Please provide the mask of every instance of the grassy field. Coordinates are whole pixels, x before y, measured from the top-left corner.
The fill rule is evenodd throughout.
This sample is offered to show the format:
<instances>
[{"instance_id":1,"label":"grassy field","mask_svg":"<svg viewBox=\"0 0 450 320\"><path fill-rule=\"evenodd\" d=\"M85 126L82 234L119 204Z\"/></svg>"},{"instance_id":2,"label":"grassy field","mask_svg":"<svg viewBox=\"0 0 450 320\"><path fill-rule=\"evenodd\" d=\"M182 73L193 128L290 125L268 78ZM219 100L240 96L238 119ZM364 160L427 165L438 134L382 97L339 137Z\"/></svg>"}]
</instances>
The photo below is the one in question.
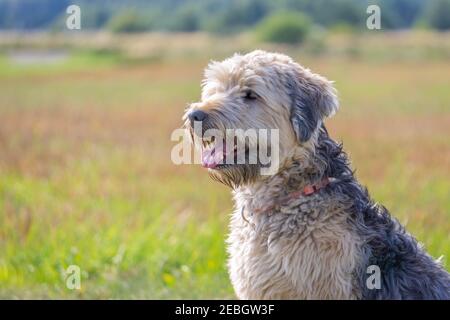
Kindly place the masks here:
<instances>
[{"instance_id":1,"label":"grassy field","mask_svg":"<svg viewBox=\"0 0 450 320\"><path fill-rule=\"evenodd\" d=\"M13 66L6 55L0 56L0 298L235 298L227 275L224 241L232 205L229 189L211 181L200 166L174 166L170 159L172 129L180 127L184 106L199 97L202 71L209 59L227 55L226 50L216 55L185 53L166 59L140 59L135 63L112 54L76 53L67 61L51 66ZM374 198L385 205L426 247L434 257L443 256L447 270L450 265L450 92L448 82L450 63L447 49L436 46L431 59L415 47L408 52L420 52L407 59L387 54L379 58L347 48L349 54L316 55L290 48L277 48L292 54L301 63L333 80L340 93L341 109L337 116L327 122L332 135L343 142L353 161L358 178L366 185ZM65 269L74 263L82 269L82 290L68 290L65 284ZM395 40L382 38L374 46L378 48L387 43L384 53ZM328 43L330 47L337 48L344 40L337 38Z\"/></svg>"}]
</instances>

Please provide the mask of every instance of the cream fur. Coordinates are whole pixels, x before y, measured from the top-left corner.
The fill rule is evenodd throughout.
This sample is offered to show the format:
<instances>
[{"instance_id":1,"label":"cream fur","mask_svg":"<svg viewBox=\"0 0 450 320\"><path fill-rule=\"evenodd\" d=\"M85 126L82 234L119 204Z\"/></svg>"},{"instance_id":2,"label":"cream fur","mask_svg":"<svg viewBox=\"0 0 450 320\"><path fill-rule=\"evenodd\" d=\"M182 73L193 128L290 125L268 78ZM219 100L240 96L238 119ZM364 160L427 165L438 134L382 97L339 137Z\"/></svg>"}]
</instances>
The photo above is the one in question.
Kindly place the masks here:
<instances>
[{"instance_id":1,"label":"cream fur","mask_svg":"<svg viewBox=\"0 0 450 320\"><path fill-rule=\"evenodd\" d=\"M237 295L240 299L354 299L359 297L353 286L352 278L356 268L361 263L362 255L359 251L361 239L352 233L347 221L346 207L331 197L325 200L321 197L316 195L306 198L300 198L279 209L271 215L252 215L252 208L257 209L272 202L280 193L284 193L286 184L283 176L296 173L298 168L285 170L282 174L268 179L263 182L241 187L234 191L236 208L232 216L228 240L229 266L230 277Z\"/></svg>"}]
</instances>

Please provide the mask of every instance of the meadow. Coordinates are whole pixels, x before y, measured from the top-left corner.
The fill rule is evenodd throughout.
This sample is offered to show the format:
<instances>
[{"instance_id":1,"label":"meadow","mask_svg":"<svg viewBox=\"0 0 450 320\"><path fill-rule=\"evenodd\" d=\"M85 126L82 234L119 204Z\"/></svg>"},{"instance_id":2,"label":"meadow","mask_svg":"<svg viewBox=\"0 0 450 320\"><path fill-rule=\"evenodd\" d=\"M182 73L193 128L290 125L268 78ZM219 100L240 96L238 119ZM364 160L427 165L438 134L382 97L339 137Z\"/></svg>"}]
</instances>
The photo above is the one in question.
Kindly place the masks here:
<instances>
[{"instance_id":1,"label":"meadow","mask_svg":"<svg viewBox=\"0 0 450 320\"><path fill-rule=\"evenodd\" d=\"M127 299L235 298L227 274L225 241L229 215L232 209L230 190L211 180L199 165L174 166L170 158L170 152L175 143L169 140L171 132L181 126L181 117L186 104L199 98L202 72L210 59L221 59L235 51L245 52L257 47L286 52L302 64L334 81L340 97L341 111L326 123L332 136L343 143L352 160L357 177L366 185L375 200L385 205L426 247L435 258L444 255L443 262L448 271L450 264L450 97L450 43L448 34L395 34L335 36L297 48L254 44L243 36L235 39L210 39L204 35L144 35L120 39L94 35L67 41L63 37L46 35L27 41L4 37L0 41L0 133L0 298ZM70 53L67 59L59 63L43 65L21 65L12 63L8 53L26 46L60 46ZM81 291L66 288L65 270L70 265L78 265L82 270Z\"/></svg>"}]
</instances>

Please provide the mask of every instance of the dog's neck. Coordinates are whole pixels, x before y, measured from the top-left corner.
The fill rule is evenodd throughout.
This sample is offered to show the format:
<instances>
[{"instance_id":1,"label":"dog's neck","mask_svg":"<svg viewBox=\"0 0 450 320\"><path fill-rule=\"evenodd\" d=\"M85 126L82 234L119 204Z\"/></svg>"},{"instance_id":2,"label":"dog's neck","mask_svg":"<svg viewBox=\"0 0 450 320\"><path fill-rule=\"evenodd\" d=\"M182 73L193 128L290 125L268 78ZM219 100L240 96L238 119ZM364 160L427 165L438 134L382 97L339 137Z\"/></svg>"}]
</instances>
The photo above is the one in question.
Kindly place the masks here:
<instances>
[{"instance_id":1,"label":"dog's neck","mask_svg":"<svg viewBox=\"0 0 450 320\"><path fill-rule=\"evenodd\" d=\"M276 174L269 176L265 176L249 184L243 185L238 187L233 191L235 200L238 206L255 207L257 203L266 203L282 197L292 192L297 191L312 183L316 182L322 178L325 171L325 164L316 158L314 148L310 145L306 146L304 145L293 148L290 154L280 165L280 169Z\"/></svg>"},{"instance_id":2,"label":"dog's neck","mask_svg":"<svg viewBox=\"0 0 450 320\"><path fill-rule=\"evenodd\" d=\"M322 127L314 139L308 143L293 148L291 153L282 163L279 170L275 175L263 177L252 183L235 188L233 192L237 207L257 208L259 203L269 203L281 198L293 192L299 191L306 186L317 182L324 178L336 178L338 179L352 177L353 174L349 165L346 154L342 151L342 147L329 137L324 127Z\"/></svg>"}]
</instances>

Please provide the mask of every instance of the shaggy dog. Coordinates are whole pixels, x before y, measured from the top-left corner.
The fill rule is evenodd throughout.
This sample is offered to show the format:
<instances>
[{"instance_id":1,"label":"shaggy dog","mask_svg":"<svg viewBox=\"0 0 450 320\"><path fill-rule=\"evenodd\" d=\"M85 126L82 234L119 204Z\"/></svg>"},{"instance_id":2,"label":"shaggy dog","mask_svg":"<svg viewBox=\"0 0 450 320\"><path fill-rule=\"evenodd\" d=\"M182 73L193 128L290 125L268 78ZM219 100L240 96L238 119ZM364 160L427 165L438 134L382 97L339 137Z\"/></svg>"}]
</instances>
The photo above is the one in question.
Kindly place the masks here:
<instances>
[{"instance_id":1,"label":"shaggy dog","mask_svg":"<svg viewBox=\"0 0 450 320\"><path fill-rule=\"evenodd\" d=\"M230 276L237 296L242 299L450 299L450 276L396 220L392 218L386 209L372 200L367 191L354 177L347 156L340 145L330 138L322 122L338 109L338 100L331 82L301 66L285 55L260 51L255 51L245 55L236 55L222 62L212 62L205 72L201 101L190 105L184 117L185 123L194 138L200 134L193 129L196 122L202 123L201 137L207 129L213 128L223 132L227 129L279 129L279 170L269 176L259 173L263 164L246 162L238 164L220 163L214 155L227 152L217 145L219 140L203 139L203 163L213 178L232 187L236 206L231 221L228 243ZM259 142L245 140L245 153L248 157L249 145Z\"/></svg>"}]
</instances>

